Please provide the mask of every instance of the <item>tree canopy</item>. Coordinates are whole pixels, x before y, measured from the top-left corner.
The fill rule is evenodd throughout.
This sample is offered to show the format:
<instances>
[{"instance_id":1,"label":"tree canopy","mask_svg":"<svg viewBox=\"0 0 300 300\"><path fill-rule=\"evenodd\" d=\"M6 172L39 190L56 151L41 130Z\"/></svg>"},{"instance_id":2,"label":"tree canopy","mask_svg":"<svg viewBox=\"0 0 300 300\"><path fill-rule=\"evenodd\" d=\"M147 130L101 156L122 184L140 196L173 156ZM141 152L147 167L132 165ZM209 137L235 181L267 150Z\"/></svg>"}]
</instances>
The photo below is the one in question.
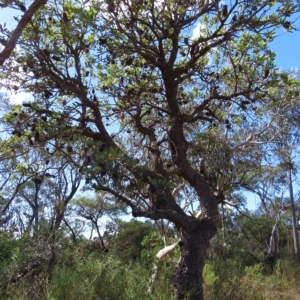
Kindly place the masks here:
<instances>
[{"instance_id":1,"label":"tree canopy","mask_svg":"<svg viewBox=\"0 0 300 300\"><path fill-rule=\"evenodd\" d=\"M276 70L274 62L275 53L267 46L275 37L276 29L290 31L294 29L292 15L299 10L299 5L293 1L256 1L237 0L232 2L208 1L125 1L79 1L48 2L36 12L25 28L18 42L18 47L3 64L1 78L3 86L10 90L31 92L34 100L12 108L3 118L11 135L10 139L18 143L17 151L24 147L33 153L39 152L45 163L58 154L84 178L88 187L111 195L131 208L133 217L145 217L154 220L165 219L174 223L180 234L181 259L175 270L174 286L177 299L183 299L187 292L195 292L191 299L202 299L202 271L208 242L217 232L219 210L218 205L230 197L232 193L255 177L265 162L269 143L275 139L282 129L274 124L285 110L298 101L299 87L297 80L291 81L289 75ZM42 166L34 171L22 161L22 168L37 180L44 178L45 170ZM5 46L12 33L2 27L0 42ZM282 101L278 87L290 90L290 101Z\"/></svg>"}]
</instances>

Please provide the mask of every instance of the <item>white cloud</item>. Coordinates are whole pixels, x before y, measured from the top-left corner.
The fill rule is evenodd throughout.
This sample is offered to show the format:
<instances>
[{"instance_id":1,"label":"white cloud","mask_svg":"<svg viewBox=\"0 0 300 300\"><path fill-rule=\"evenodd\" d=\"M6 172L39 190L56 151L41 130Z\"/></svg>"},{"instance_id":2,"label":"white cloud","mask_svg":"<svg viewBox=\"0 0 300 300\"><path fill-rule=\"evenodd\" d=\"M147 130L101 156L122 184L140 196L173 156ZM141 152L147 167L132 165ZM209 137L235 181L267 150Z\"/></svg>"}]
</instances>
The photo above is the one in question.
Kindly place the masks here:
<instances>
[{"instance_id":1,"label":"white cloud","mask_svg":"<svg viewBox=\"0 0 300 300\"><path fill-rule=\"evenodd\" d=\"M2 99L8 99L8 103L14 105L19 105L25 102L33 101L33 99L34 99L32 94L24 92L11 91L4 87L1 87L0 89L0 93L2 94L4 98ZM1 85L1 81L0 83ZM12 84L13 86L13 83Z\"/></svg>"},{"instance_id":2,"label":"white cloud","mask_svg":"<svg viewBox=\"0 0 300 300\"><path fill-rule=\"evenodd\" d=\"M191 40L194 40L200 37L202 31L203 32L204 32L206 28L206 27L203 23L199 22L195 25L195 26L192 32Z\"/></svg>"},{"instance_id":3,"label":"white cloud","mask_svg":"<svg viewBox=\"0 0 300 300\"><path fill-rule=\"evenodd\" d=\"M12 93L9 99L9 103L12 104L16 105L21 104L24 102L32 101L33 99L33 98L32 94L24 92L19 92L21 93Z\"/></svg>"}]
</instances>

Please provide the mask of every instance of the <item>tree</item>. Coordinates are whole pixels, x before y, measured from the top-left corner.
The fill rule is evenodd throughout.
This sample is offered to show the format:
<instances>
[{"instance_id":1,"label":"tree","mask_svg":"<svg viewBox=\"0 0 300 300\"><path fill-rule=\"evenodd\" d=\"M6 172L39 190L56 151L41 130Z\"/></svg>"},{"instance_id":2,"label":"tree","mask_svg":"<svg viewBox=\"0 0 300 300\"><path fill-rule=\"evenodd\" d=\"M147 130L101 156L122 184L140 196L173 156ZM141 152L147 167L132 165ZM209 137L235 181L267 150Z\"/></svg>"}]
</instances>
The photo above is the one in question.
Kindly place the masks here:
<instances>
[{"instance_id":1,"label":"tree","mask_svg":"<svg viewBox=\"0 0 300 300\"><path fill-rule=\"evenodd\" d=\"M76 215L82 217L87 220L91 223L91 231L90 238L92 237L94 229L96 230L98 241L99 239L100 249L103 250L107 250L108 246L104 239L104 233L108 232L101 233L101 227L100 223L102 218L109 218L114 221L121 213L126 213L126 207L120 203L116 205L115 201L106 195L97 194L94 198L83 196L77 199L74 204L74 208Z\"/></svg>"},{"instance_id":2,"label":"tree","mask_svg":"<svg viewBox=\"0 0 300 300\"><path fill-rule=\"evenodd\" d=\"M277 133L271 125L272 116L262 114L264 104L273 100L267 90L277 82L278 75L274 70L273 58L275 54L268 49L268 42L273 40L275 28L294 29L289 17L300 8L293 2L253 1L235 1L230 4L222 4L217 1L126 1L108 1L89 2L89 7L69 1L50 3L36 14L19 41L20 49L7 60L3 68L3 77L7 82L6 87L32 92L35 100L31 103L24 103L24 108L18 110L17 115L10 115L16 131L26 136L34 118L36 122L36 134L29 139L30 146L36 150L47 148L52 152L59 151L66 155L87 179L91 188L108 193L131 208L133 217L145 217L154 220L165 219L173 223L180 233L180 244L181 258L174 271L174 291L177 299L203 299L202 276L205 256L211 239L217 232L219 211L218 207L243 179L236 181L233 171L236 162L239 167L243 166L244 180L251 165L251 157L255 157L257 151ZM173 197L172 190L184 182L186 188L180 192L187 200L192 199L197 211L186 212ZM72 147L75 142L80 141L77 147Z\"/></svg>"},{"instance_id":3,"label":"tree","mask_svg":"<svg viewBox=\"0 0 300 300\"><path fill-rule=\"evenodd\" d=\"M1 205L1 213L4 218L9 215L11 223L16 223L16 218L21 226L14 226L19 232L19 236L33 232L32 228L39 229L40 219L47 220L48 224L48 234L54 239L55 233L59 228L64 217L68 205L74 196L78 189L81 181L81 177L78 171L72 167L72 162L58 152L54 153L49 153L46 148L41 151L30 147L32 134L37 136L36 125L33 121L31 129L22 135L14 129L14 125L12 126L11 121L4 116L0 120L5 131L15 131L13 134L0 140L0 155L2 163L0 170L0 175L1 193L0 197ZM21 107L15 106L12 111L13 115ZM6 104L4 100L2 104Z\"/></svg>"},{"instance_id":4,"label":"tree","mask_svg":"<svg viewBox=\"0 0 300 300\"><path fill-rule=\"evenodd\" d=\"M269 112L273 117L272 127L278 132L270 144L265 149L263 159L264 166L260 169L260 176L244 185L245 188L258 195L261 201L263 207L269 218L274 220L274 222L268 250L269 255L275 255L275 237L277 229L277 225L283 214L291 210L295 254L298 264L300 260L299 241L297 230L297 223L294 200L292 175L295 175L297 171L295 158L298 151L298 144L299 138L298 134L299 124L299 95L300 91L299 70L290 70L285 72L281 71L279 74L276 85L269 88L269 95L274 99L267 105L265 105L265 112ZM288 190L289 192L290 203L287 203L284 197Z\"/></svg>"},{"instance_id":5,"label":"tree","mask_svg":"<svg viewBox=\"0 0 300 300\"><path fill-rule=\"evenodd\" d=\"M10 33L10 38L8 41L2 38L0 39L0 43L5 47L0 53L0 65L2 65L6 59L10 56L16 45L18 40L22 34L23 31L27 24L31 21L32 17L37 11L39 8L47 3L47 0L35 0L30 6L27 10L24 4L20 1L15 1L15 3L6 3L9 1L1 1L0 6L2 8L9 7L20 10L25 13L20 20L16 19L19 23L15 29L11 34L4 26L0 25L0 33Z\"/></svg>"},{"instance_id":6,"label":"tree","mask_svg":"<svg viewBox=\"0 0 300 300\"><path fill-rule=\"evenodd\" d=\"M280 135L274 148L279 160L279 164L283 171L287 172L287 183L289 191L290 205L292 216L292 223L294 244L295 256L298 263L300 266L300 250L298 230L297 231L298 223L296 215L296 211L293 188L293 174L296 170L295 165L295 158L298 151L299 136L298 132L299 128L299 85L300 87L299 78L299 71L297 72L291 72L283 74L285 80L290 79L289 89L286 90L284 100L291 103L295 102L292 112L285 108L282 115L278 120L278 126L284 129Z\"/></svg>"}]
</instances>

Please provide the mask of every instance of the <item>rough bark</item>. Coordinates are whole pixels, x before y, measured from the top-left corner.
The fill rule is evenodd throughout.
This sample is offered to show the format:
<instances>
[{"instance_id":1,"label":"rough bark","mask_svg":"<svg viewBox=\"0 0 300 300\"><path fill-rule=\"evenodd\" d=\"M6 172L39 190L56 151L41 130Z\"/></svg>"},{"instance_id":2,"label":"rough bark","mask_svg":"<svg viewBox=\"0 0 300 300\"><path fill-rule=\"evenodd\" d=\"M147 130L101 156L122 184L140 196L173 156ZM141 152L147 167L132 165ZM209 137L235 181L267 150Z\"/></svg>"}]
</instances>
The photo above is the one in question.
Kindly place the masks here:
<instances>
[{"instance_id":1,"label":"rough bark","mask_svg":"<svg viewBox=\"0 0 300 300\"><path fill-rule=\"evenodd\" d=\"M206 252L209 247L209 239L218 231L211 220L197 220L186 230L181 230L181 243L180 241L181 256L179 262L175 268L173 280L174 286L174 291L176 299L181 300L187 299L192 300L203 300L203 278L202 274L205 261Z\"/></svg>"}]
</instances>

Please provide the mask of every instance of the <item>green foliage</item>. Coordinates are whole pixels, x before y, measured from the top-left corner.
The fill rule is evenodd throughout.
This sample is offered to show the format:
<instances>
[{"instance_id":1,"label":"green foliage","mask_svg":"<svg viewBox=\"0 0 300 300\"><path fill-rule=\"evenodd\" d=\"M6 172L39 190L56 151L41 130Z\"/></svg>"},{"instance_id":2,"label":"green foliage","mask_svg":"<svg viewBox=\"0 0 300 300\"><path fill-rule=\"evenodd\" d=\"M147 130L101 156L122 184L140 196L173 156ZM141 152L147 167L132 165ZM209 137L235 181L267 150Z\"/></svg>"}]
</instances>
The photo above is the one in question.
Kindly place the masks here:
<instances>
[{"instance_id":1,"label":"green foliage","mask_svg":"<svg viewBox=\"0 0 300 300\"><path fill-rule=\"evenodd\" d=\"M156 231L154 231L144 237L141 244L143 248L141 254L141 259L143 263L147 267L151 268L156 259L155 255L163 248L163 244L161 235Z\"/></svg>"},{"instance_id":2,"label":"green foliage","mask_svg":"<svg viewBox=\"0 0 300 300\"><path fill-rule=\"evenodd\" d=\"M298 268L291 265L290 261L280 260L278 261L275 267L276 272L269 276L264 275L262 264L257 264L246 267L236 265L232 260L225 260L219 267L213 266L209 261L206 265L204 271L205 289L206 299L211 300L223 299L226 300L236 300L240 299L259 300L284 299L288 300L297 299L297 287L299 284L299 277L297 276Z\"/></svg>"},{"instance_id":3,"label":"green foliage","mask_svg":"<svg viewBox=\"0 0 300 300\"><path fill-rule=\"evenodd\" d=\"M299 10L299 3L285 0L276 8L277 1L241 1L224 5L216 1L116 1L89 1L86 6L77 0L45 4L28 24L18 42L18 49L1 71L7 79L3 85L9 90L21 90L33 95L34 101L14 108L2 118L13 137L7 139L8 148L3 150L7 157L14 156L13 166L15 171L8 174L35 180L36 187L53 175L49 171L51 165L57 176L76 178L86 178L86 187L107 193L131 208L134 215L156 219L167 219L180 228L198 221L187 213L194 203L203 208L203 218L215 221L219 202L241 186L250 186L259 172L267 172L269 168L263 168L270 143L276 131L274 121L285 108L285 101L276 101L281 89L287 102L297 99L297 91L286 91L298 88L299 82L284 74L277 74L275 67L275 53L268 48L278 26L292 31L293 24L289 17ZM31 299L150 299L146 293L150 267L159 248L159 237L151 226L137 221L119 224L118 232L112 240L111 252L98 258L89 253L80 239L75 246L64 241L58 246L67 245L67 249L61 249L42 232L35 231L34 236L26 241L21 240L14 257L8 242L5 238L0 245L3 250L4 271L10 271L5 279L8 298L20 298L26 294ZM268 240L272 223L254 215L251 221L229 215L225 226L212 242L214 247L205 273L212 297L223 299L246 298L244 290L254 291L259 280L263 281L261 266L253 263L263 259L263 246ZM34 183L30 180L27 184L15 184L15 191L22 192L35 217L35 228L45 229L51 223L38 216L38 212L43 210L41 201L32 202L30 190ZM62 199L61 190L76 191L77 187L58 182L55 196L51 198L49 211L64 212L70 199L57 205L57 199ZM81 199L79 211L97 227L98 221L94 214L103 208L99 203ZM177 205L171 191L178 182L184 182L186 186L180 197L193 200L183 208ZM161 279L160 288L151 297L155 299L169 298L169 282ZM1 43L5 45L11 35L10 31L1 29ZM203 229L204 236L211 237L217 224ZM203 26L197 37L190 37L196 24ZM164 264L166 272L173 267L172 262ZM23 4L15 1L12 6L17 5L24 12ZM63 174L67 162L71 169ZM74 228L66 224L75 237ZM198 167L202 158L203 168ZM78 171L77 177L72 170Z\"/></svg>"},{"instance_id":4,"label":"green foliage","mask_svg":"<svg viewBox=\"0 0 300 300\"><path fill-rule=\"evenodd\" d=\"M0 246L2 263L0 263L0 298L4 300L36 300L41 299L52 300L69 299L73 300L120 299L128 300L142 299L165 300L174 299L172 295L172 273L179 256L176 249L174 257L158 262L158 276L151 293L147 292L157 251L163 247L162 238L151 225L132 220L131 222L119 224L119 231L114 238L115 243L108 253L98 251L97 241L89 241L79 238L75 244L60 231L50 251L55 254L55 263L51 264L51 257L47 241L41 237L46 234L42 231L34 237L27 237L17 240L11 235L0 233ZM207 300L226 300L281 299L292 300L297 299L299 282L299 270L294 263L286 259L279 259L274 266L272 272L266 273L264 264L258 263L249 253L249 248L253 250L252 254L263 261L263 250L253 248L258 237L263 238L269 231L267 218L252 215L253 221L245 217L237 217L228 213L226 220L226 239L224 244L222 230L214 240L203 271L205 296ZM129 252L121 253L121 246L125 243ZM134 261L131 256L139 252L139 259ZM281 231L279 226L280 234L285 238L286 230ZM286 244L280 244L283 255ZM245 231L241 236L241 229ZM29 272L24 273L27 267Z\"/></svg>"},{"instance_id":5,"label":"green foliage","mask_svg":"<svg viewBox=\"0 0 300 300\"><path fill-rule=\"evenodd\" d=\"M138 261L141 259L141 253L143 249L143 241L145 237L150 235L151 233L155 232L155 228L152 225L140 222L136 220L132 220L129 222L120 222L118 231L117 235L113 238L114 247L116 255L123 261L131 261L129 260Z\"/></svg>"},{"instance_id":6,"label":"green foliage","mask_svg":"<svg viewBox=\"0 0 300 300\"><path fill-rule=\"evenodd\" d=\"M104 299L108 300L123 299L166 299L172 299L171 273L174 266L169 264L163 263L160 268L159 280L152 295L147 294L147 289L149 284L150 270L146 268L142 264L131 261L124 262L111 253L99 255L100 254L88 251L88 246L89 242L82 240L75 245L69 244L67 240L61 239L60 243L60 247L56 248L56 264L48 269L36 267L24 276L20 276L18 280L14 282L10 282L9 278L5 278L7 283L3 286L4 272L5 268L12 268L13 260L0 270L0 280L2 284L0 298L4 300L8 299L15 300L36 300L40 299L55 300L65 299L76 300L85 300ZM18 261L19 267L15 274L22 274L21 255L24 262L23 265L30 265L28 254L30 249L34 254L37 250L33 243L29 249L27 241L20 241L19 249L20 253Z\"/></svg>"},{"instance_id":7,"label":"green foliage","mask_svg":"<svg viewBox=\"0 0 300 300\"><path fill-rule=\"evenodd\" d=\"M0 265L8 261L12 258L16 245L16 241L13 240L9 234L9 233L4 232L0 232Z\"/></svg>"},{"instance_id":8,"label":"green foliage","mask_svg":"<svg viewBox=\"0 0 300 300\"><path fill-rule=\"evenodd\" d=\"M171 281L174 264L167 260L160 263L157 281L151 294L147 293L151 272L151 268L145 266L144 262L122 261L111 253L101 255L87 252L88 241L83 240L76 245L66 244L56 253L58 258L56 264L52 269L31 273L14 283L9 283L1 288L1 300L36 300L40 299L53 300L67 299L74 300L90 300L101 299L112 300L119 299L130 300L141 299L166 300L173 299ZM204 285L206 300L270 299L284 299L288 300L297 299L297 288L300 282L298 274L299 270L294 264L286 260L279 260L274 268L274 272L270 275L264 275L262 264L254 264L250 266L246 266L238 262L233 258L225 259L221 257L217 261L207 260L204 270ZM3 269L1 269L1 282L3 282ZM20 251L25 248L20 244ZM22 258L26 260L26 255ZM25 240L22 244L26 245Z\"/></svg>"}]
</instances>

